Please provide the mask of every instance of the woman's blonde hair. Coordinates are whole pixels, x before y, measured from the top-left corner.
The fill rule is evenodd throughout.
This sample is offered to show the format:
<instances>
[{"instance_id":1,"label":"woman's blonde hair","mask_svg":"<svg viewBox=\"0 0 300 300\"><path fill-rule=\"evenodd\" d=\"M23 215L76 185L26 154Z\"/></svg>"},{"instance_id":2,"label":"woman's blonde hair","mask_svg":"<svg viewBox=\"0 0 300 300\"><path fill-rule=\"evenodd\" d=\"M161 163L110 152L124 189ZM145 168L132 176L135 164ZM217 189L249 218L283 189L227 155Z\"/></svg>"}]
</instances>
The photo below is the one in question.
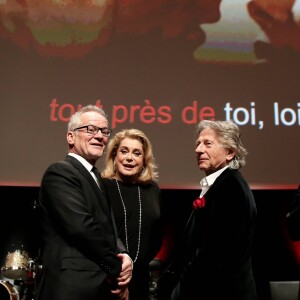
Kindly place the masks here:
<instances>
[{"instance_id":1,"label":"woman's blonde hair","mask_svg":"<svg viewBox=\"0 0 300 300\"><path fill-rule=\"evenodd\" d=\"M121 143L123 139L128 138L137 140L142 143L144 154L143 165L143 169L138 178L138 183L142 183L145 184L151 181L157 181L158 177L157 167L153 153L152 146L151 142L143 132L137 129L124 129L117 133L110 139L106 149L105 166L104 170L101 173L102 177L107 178L113 178L115 175L114 161Z\"/></svg>"}]
</instances>

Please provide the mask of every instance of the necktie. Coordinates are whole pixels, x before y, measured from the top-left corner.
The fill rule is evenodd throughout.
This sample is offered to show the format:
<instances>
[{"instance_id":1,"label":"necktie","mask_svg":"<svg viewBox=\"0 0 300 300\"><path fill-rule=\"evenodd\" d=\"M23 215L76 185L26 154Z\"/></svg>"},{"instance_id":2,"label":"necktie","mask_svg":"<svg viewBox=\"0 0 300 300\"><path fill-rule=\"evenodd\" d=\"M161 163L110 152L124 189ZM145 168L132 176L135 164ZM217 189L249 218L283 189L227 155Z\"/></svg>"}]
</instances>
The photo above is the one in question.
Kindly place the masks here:
<instances>
[{"instance_id":1,"label":"necktie","mask_svg":"<svg viewBox=\"0 0 300 300\"><path fill-rule=\"evenodd\" d=\"M100 190L102 196L99 199L101 203L101 205L105 211L107 216L111 218L111 208L107 198L105 195L105 189L101 188L101 182L102 182L99 171L98 170L96 167L93 167L91 171L92 172L93 172L97 180L97 184Z\"/></svg>"},{"instance_id":2,"label":"necktie","mask_svg":"<svg viewBox=\"0 0 300 300\"><path fill-rule=\"evenodd\" d=\"M94 168L93 166L92 171L94 174L97 180L97 183L101 191L100 181L101 183L100 175L98 170L95 166Z\"/></svg>"}]
</instances>

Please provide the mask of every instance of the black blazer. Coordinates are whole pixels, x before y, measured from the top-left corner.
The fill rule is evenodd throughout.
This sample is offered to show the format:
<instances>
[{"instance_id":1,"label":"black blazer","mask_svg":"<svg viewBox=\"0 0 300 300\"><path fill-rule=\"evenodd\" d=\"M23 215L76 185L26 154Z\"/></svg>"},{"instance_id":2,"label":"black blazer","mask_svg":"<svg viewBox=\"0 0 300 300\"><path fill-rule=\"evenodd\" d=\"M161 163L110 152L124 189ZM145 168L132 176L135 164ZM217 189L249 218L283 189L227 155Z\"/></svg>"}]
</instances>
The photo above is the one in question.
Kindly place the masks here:
<instances>
[{"instance_id":1,"label":"black blazer","mask_svg":"<svg viewBox=\"0 0 300 300\"><path fill-rule=\"evenodd\" d=\"M289 203L286 217L287 223L287 227L288 233L290 238L295 241L299 241L300 239L300 185L299 185L297 190L290 203Z\"/></svg>"},{"instance_id":2,"label":"black blazer","mask_svg":"<svg viewBox=\"0 0 300 300\"><path fill-rule=\"evenodd\" d=\"M251 252L255 227L255 222L257 211L254 197L248 185L238 170L232 170L228 168L218 177L205 195L206 204L204 208L193 211L188 222L185 233L186 239L184 246L184 258L183 267L179 281L173 292L172 300L187 299L216 300L224 299L239 300L257 300L255 283L252 272Z\"/></svg>"},{"instance_id":3,"label":"black blazer","mask_svg":"<svg viewBox=\"0 0 300 300\"><path fill-rule=\"evenodd\" d=\"M42 179L40 190L39 202L41 214L41 221L43 229L44 245L42 260L43 270L37 279L37 286L36 299L43 300L77 299L94 300L108 299L109 289L106 279L108 275L117 276L121 270L121 262L116 254L125 251L125 247L118 241L111 209L105 194L101 191L92 176L78 160L71 156L67 156L65 161L56 162L48 167Z\"/></svg>"}]
</instances>

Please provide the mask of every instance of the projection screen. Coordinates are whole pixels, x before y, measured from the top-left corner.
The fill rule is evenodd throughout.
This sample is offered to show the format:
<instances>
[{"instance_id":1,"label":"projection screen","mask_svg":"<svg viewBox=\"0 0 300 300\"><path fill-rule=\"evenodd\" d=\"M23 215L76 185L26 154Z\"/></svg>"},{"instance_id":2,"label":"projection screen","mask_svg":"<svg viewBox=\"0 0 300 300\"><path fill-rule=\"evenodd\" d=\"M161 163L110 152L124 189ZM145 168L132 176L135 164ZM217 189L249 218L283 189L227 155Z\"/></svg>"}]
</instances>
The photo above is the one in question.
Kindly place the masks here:
<instances>
[{"instance_id":1,"label":"projection screen","mask_svg":"<svg viewBox=\"0 0 300 300\"><path fill-rule=\"evenodd\" d=\"M0 73L1 109L0 186L39 186L43 174L49 163L64 159L67 152L66 131L70 116L83 105L95 104L103 107L108 116L110 126L114 133L124 128L138 128L144 131L152 142L159 173L159 186L168 189L198 189L200 179L204 176L197 166L195 155L195 126L201 119L232 120L241 127L244 144L248 151L247 164L241 171L253 189L295 189L299 183L300 72L300 1L276 0L271 1L201 0L112 1L38 0L8 0L0 2Z\"/></svg>"}]
</instances>

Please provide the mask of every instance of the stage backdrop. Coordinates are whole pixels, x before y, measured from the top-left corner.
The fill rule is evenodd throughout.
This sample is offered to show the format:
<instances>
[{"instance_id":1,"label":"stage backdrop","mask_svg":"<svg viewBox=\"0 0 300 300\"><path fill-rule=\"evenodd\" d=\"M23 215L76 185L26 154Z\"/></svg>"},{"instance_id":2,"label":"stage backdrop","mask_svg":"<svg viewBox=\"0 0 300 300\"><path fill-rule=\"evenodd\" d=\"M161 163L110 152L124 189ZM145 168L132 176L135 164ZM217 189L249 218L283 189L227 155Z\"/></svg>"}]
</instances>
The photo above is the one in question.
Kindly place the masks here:
<instances>
[{"instance_id":1,"label":"stage backdrop","mask_svg":"<svg viewBox=\"0 0 300 300\"><path fill-rule=\"evenodd\" d=\"M144 131L152 141L157 162L159 166L159 184L163 189L197 189L199 181L203 175L198 169L195 157L195 126L201 119L232 120L241 127L244 143L249 152L246 166L241 170L253 189L295 189L299 183L300 73L300 7L298 0L267 1L263 0L243 1L229 0L191 0L179 1L169 0L139 1L88 0L84 1L66 0L0 0L0 94L1 99L0 128L1 143L0 186L39 186L42 175L48 165L57 160L63 159L67 151L66 130L70 116L83 105L95 104L103 107L109 117L110 126L115 133L123 128L138 128Z\"/></svg>"}]
</instances>

